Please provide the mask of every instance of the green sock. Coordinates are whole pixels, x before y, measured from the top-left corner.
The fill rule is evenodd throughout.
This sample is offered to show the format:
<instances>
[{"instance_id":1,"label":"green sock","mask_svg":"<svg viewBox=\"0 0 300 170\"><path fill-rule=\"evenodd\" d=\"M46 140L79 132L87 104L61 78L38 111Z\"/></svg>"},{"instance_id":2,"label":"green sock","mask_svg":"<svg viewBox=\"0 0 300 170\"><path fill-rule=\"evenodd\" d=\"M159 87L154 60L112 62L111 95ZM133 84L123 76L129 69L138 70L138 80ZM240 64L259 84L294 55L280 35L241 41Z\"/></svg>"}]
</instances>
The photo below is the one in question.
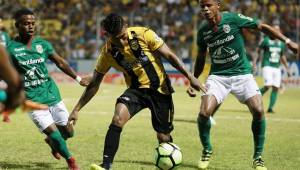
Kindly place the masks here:
<instances>
[{"instance_id":1,"label":"green sock","mask_svg":"<svg viewBox=\"0 0 300 170\"><path fill-rule=\"evenodd\" d=\"M210 142L210 135L211 123L209 118L202 116L198 116L197 123L198 123L198 127L200 139L203 146L204 151L205 150L212 151L212 146Z\"/></svg>"},{"instance_id":2,"label":"green sock","mask_svg":"<svg viewBox=\"0 0 300 170\"><path fill-rule=\"evenodd\" d=\"M264 95L264 94L268 89L264 87L263 86L260 90L261 94Z\"/></svg>"},{"instance_id":3,"label":"green sock","mask_svg":"<svg viewBox=\"0 0 300 170\"><path fill-rule=\"evenodd\" d=\"M59 152L60 155L66 159L69 159L71 156L71 154L68 149L65 141L58 130L57 130L53 132L49 135L49 137L52 143L52 147L58 152Z\"/></svg>"},{"instance_id":4,"label":"green sock","mask_svg":"<svg viewBox=\"0 0 300 170\"><path fill-rule=\"evenodd\" d=\"M257 157L261 156L261 155L263 151L264 143L265 139L265 135L266 123L265 118L264 118L260 120L253 120L252 123L252 129L254 141L254 153L253 158L257 158Z\"/></svg>"},{"instance_id":5,"label":"green sock","mask_svg":"<svg viewBox=\"0 0 300 170\"><path fill-rule=\"evenodd\" d=\"M277 91L272 90L270 97L269 109L272 109L276 102L278 93Z\"/></svg>"}]
</instances>

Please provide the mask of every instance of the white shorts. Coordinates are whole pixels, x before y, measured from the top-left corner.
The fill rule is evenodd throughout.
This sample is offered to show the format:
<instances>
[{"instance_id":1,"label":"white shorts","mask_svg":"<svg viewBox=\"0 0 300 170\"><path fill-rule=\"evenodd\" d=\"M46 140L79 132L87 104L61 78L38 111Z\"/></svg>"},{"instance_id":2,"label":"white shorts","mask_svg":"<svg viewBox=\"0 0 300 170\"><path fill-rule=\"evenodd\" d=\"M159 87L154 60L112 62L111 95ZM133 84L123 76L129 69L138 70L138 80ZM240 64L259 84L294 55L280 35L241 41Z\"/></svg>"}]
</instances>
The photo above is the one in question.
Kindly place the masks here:
<instances>
[{"instance_id":1,"label":"white shorts","mask_svg":"<svg viewBox=\"0 0 300 170\"><path fill-rule=\"evenodd\" d=\"M274 86L279 88L281 83L281 72L280 68L276 68L268 66L264 66L262 72L263 70L264 85L267 86Z\"/></svg>"},{"instance_id":2,"label":"white shorts","mask_svg":"<svg viewBox=\"0 0 300 170\"><path fill-rule=\"evenodd\" d=\"M259 88L252 74L245 74L247 75L230 76L226 76L210 75L207 80L205 85L208 89L207 93L203 94L204 95L213 95L216 99L219 105L220 104L225 100L225 99L229 93L232 93L241 103L245 103L245 101L254 96L258 94L262 95L261 94Z\"/></svg>"},{"instance_id":3,"label":"white shorts","mask_svg":"<svg viewBox=\"0 0 300 170\"><path fill-rule=\"evenodd\" d=\"M35 110L28 113L28 114L31 119L39 129L41 132L43 131L52 124L55 123L56 125L65 126L67 123L69 115L69 113L66 108L65 104L61 101L55 105L51 106L49 106L48 110Z\"/></svg>"}]
</instances>

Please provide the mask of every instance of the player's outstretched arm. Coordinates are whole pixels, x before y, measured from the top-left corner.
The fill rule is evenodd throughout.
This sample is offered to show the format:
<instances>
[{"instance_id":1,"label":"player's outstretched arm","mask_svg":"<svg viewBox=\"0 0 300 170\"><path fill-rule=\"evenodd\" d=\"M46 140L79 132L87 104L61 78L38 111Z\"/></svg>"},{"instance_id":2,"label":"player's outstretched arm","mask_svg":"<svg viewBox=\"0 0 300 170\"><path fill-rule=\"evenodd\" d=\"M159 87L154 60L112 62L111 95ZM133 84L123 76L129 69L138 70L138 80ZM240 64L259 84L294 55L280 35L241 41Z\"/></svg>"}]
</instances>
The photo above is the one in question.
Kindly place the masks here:
<instances>
[{"instance_id":1,"label":"player's outstretched arm","mask_svg":"<svg viewBox=\"0 0 300 170\"><path fill-rule=\"evenodd\" d=\"M292 41L284 35L279 31L271 26L267 24L262 23L258 25L258 29L264 33L272 37L274 37L281 40L286 43L287 47L292 50L296 55L298 51L298 45L294 42Z\"/></svg>"},{"instance_id":2,"label":"player's outstretched arm","mask_svg":"<svg viewBox=\"0 0 300 170\"><path fill-rule=\"evenodd\" d=\"M69 117L68 124L69 125L75 125L78 119L78 114L82 107L84 107L93 97L97 92L99 89L99 88L105 74L99 73L96 71L94 71L93 77L91 81L83 93L78 102L75 106Z\"/></svg>"},{"instance_id":3,"label":"player's outstretched arm","mask_svg":"<svg viewBox=\"0 0 300 170\"><path fill-rule=\"evenodd\" d=\"M86 77L82 78L78 76L77 75L75 71L71 68L65 59L64 59L56 53L53 53L49 58L50 60L56 64L56 66L66 74L73 78L74 79L82 86L87 86L90 82L90 77Z\"/></svg>"},{"instance_id":4,"label":"player's outstretched arm","mask_svg":"<svg viewBox=\"0 0 300 170\"><path fill-rule=\"evenodd\" d=\"M194 69L193 67L194 73L194 77L197 78L200 76L203 71L205 64L207 50L202 50L204 51L199 50L197 55L196 60L194 64ZM195 91L194 90L190 85L187 90L188 95L191 97L195 97L196 95ZM204 86L205 90L207 90L206 87L205 88Z\"/></svg>"},{"instance_id":5,"label":"player's outstretched arm","mask_svg":"<svg viewBox=\"0 0 300 170\"><path fill-rule=\"evenodd\" d=\"M190 72L185 69L184 65L180 59L174 54L166 44L163 44L160 48L155 51L155 53L158 53L158 56L162 56L170 62L170 64L183 74L190 82L190 85L198 91L202 90L204 92L207 90L200 84L199 80L194 77Z\"/></svg>"}]
</instances>

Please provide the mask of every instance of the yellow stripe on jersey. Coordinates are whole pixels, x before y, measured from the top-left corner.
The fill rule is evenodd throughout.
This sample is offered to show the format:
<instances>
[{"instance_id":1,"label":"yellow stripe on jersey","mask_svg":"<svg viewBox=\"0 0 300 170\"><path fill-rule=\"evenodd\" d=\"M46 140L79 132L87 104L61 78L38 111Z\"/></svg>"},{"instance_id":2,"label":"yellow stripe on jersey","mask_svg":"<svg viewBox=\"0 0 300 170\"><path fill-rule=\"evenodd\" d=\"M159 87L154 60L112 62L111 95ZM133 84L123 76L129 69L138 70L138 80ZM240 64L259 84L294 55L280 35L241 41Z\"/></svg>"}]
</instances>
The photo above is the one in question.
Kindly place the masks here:
<instances>
[{"instance_id":1,"label":"yellow stripe on jersey","mask_svg":"<svg viewBox=\"0 0 300 170\"><path fill-rule=\"evenodd\" d=\"M159 78L160 82L159 86L158 91L164 94L168 94L172 92L171 88L170 88L168 79L161 60L159 56L155 56L151 53L160 48L164 43L164 42L155 32L148 28L144 27L127 27L127 33L130 39L134 38L131 33L132 31L136 33L139 45L144 53L148 58L150 62L153 66ZM131 77L125 69L117 63L115 59L112 55L112 45L110 41L107 41L105 45L102 49L97 61L97 64L95 69L97 72L105 74L112 67L124 73L126 83L129 88L132 82L131 81ZM122 48L117 48L120 53L124 56L124 60L126 60L132 68L132 70L138 78L139 88L150 88L151 81L150 81L148 76L146 72L141 64L135 56L130 47L128 42L128 44Z\"/></svg>"}]
</instances>

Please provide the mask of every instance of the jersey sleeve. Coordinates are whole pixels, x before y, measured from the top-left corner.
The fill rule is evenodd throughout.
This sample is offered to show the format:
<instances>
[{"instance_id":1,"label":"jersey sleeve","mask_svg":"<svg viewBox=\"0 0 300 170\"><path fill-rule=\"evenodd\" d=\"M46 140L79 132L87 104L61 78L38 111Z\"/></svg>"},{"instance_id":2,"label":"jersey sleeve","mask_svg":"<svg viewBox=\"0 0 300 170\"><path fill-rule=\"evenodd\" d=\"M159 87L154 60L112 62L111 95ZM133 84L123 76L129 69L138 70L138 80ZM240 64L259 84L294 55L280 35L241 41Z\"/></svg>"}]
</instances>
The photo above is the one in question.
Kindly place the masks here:
<instances>
[{"instance_id":1,"label":"jersey sleeve","mask_svg":"<svg viewBox=\"0 0 300 170\"><path fill-rule=\"evenodd\" d=\"M109 70L111 66L109 61L108 58L109 57L105 47L103 47L100 54L99 54L96 65L95 70L99 73L106 74Z\"/></svg>"},{"instance_id":2,"label":"jersey sleeve","mask_svg":"<svg viewBox=\"0 0 300 170\"><path fill-rule=\"evenodd\" d=\"M55 53L55 51L51 43L47 41L45 41L45 52L47 56L49 56Z\"/></svg>"},{"instance_id":3,"label":"jersey sleeve","mask_svg":"<svg viewBox=\"0 0 300 170\"><path fill-rule=\"evenodd\" d=\"M203 51L207 50L207 45L204 40L203 35L200 29L197 34L197 41L198 51Z\"/></svg>"},{"instance_id":4,"label":"jersey sleeve","mask_svg":"<svg viewBox=\"0 0 300 170\"><path fill-rule=\"evenodd\" d=\"M145 40L147 43L150 50L150 51L154 51L161 47L164 43L164 42L153 30L149 29L148 28L145 32L144 36Z\"/></svg>"},{"instance_id":5,"label":"jersey sleeve","mask_svg":"<svg viewBox=\"0 0 300 170\"><path fill-rule=\"evenodd\" d=\"M239 13L234 13L234 15L235 21L238 26L238 27L243 28L249 28L253 29L257 28L258 24L259 26L259 22L258 20L244 15Z\"/></svg>"}]
</instances>

